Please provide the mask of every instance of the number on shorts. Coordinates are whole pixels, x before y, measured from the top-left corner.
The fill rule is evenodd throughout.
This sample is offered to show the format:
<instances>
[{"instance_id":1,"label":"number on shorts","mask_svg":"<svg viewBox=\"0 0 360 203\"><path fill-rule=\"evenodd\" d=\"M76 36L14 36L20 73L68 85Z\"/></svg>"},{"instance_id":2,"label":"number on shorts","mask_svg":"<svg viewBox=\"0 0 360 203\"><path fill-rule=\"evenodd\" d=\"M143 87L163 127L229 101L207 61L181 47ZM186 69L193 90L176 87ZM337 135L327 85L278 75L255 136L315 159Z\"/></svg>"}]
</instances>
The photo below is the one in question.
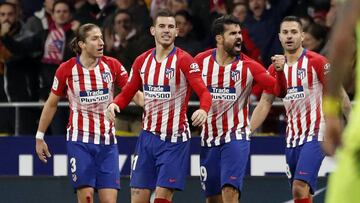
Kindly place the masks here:
<instances>
[{"instance_id":1,"label":"number on shorts","mask_svg":"<svg viewBox=\"0 0 360 203\"><path fill-rule=\"evenodd\" d=\"M135 155L132 162L132 170L135 170L138 158L138 155Z\"/></svg>"},{"instance_id":2,"label":"number on shorts","mask_svg":"<svg viewBox=\"0 0 360 203\"><path fill-rule=\"evenodd\" d=\"M76 171L76 160L73 156L70 160L71 170L72 173L75 173Z\"/></svg>"},{"instance_id":3,"label":"number on shorts","mask_svg":"<svg viewBox=\"0 0 360 203\"><path fill-rule=\"evenodd\" d=\"M201 181L206 181L207 179L207 171L205 167L204 166L200 166L200 177Z\"/></svg>"}]
</instances>

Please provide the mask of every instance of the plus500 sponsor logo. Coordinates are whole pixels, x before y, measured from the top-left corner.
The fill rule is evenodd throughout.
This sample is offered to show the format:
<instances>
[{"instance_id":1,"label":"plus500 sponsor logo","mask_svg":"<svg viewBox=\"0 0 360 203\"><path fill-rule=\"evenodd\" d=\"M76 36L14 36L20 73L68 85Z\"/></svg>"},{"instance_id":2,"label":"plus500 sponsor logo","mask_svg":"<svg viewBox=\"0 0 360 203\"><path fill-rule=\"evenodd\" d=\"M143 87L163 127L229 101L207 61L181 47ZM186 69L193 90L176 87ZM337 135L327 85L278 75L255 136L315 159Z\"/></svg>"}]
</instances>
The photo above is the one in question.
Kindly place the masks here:
<instances>
[{"instance_id":1,"label":"plus500 sponsor logo","mask_svg":"<svg viewBox=\"0 0 360 203\"><path fill-rule=\"evenodd\" d=\"M295 100L299 100L305 98L305 95L303 86L298 86L294 87L291 87L287 89L287 94L285 98L283 99L286 100L290 100L288 101Z\"/></svg>"},{"instance_id":2,"label":"plus500 sponsor logo","mask_svg":"<svg viewBox=\"0 0 360 203\"><path fill-rule=\"evenodd\" d=\"M170 99L171 97L170 86L151 85L144 85L144 94L145 98L150 99Z\"/></svg>"},{"instance_id":3,"label":"plus500 sponsor logo","mask_svg":"<svg viewBox=\"0 0 360 203\"><path fill-rule=\"evenodd\" d=\"M235 88L231 87L230 88L224 87L225 88L213 87L208 87L208 89L212 96L213 100L220 100L231 101L235 101L236 99L236 92Z\"/></svg>"},{"instance_id":4,"label":"plus500 sponsor logo","mask_svg":"<svg viewBox=\"0 0 360 203\"><path fill-rule=\"evenodd\" d=\"M80 103L83 104L90 104L104 102L109 101L109 89L107 88L104 89L92 90L81 91L80 94Z\"/></svg>"}]
</instances>

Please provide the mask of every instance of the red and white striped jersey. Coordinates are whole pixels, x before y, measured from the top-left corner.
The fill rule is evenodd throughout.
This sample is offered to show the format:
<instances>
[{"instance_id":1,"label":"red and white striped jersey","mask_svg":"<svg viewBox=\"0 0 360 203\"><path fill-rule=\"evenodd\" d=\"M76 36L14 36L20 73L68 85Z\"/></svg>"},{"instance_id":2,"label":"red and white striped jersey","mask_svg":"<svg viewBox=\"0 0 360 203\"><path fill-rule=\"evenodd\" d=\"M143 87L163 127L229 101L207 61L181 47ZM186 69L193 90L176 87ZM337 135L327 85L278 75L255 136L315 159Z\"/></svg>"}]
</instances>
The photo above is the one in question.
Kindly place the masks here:
<instances>
[{"instance_id":1,"label":"red and white striped jersey","mask_svg":"<svg viewBox=\"0 0 360 203\"><path fill-rule=\"evenodd\" d=\"M196 62L198 63L202 72L202 78L211 94L213 101L212 107L208 113L208 118L202 130L201 134L202 140L201 145L209 147L216 146L235 140L245 139L249 141L250 129L248 116L249 110L249 97L251 93L252 87L255 83L260 85L264 88L274 87L275 78L271 77L263 66L243 54L240 54L235 61L225 66L220 66L216 61L216 49L212 49L201 53L195 57Z\"/></svg>"},{"instance_id":2,"label":"red and white striped jersey","mask_svg":"<svg viewBox=\"0 0 360 203\"><path fill-rule=\"evenodd\" d=\"M286 131L287 148L298 146L316 139L322 141L324 136L323 132L325 124L322 108L322 101L324 80L324 75L329 71L330 65L327 61L326 58L314 52L304 49L304 50L301 56L294 65L285 64L284 70L287 83L287 93L283 100L284 106L286 110L287 121L288 123ZM272 64L269 69L270 74L274 74L274 68Z\"/></svg>"},{"instance_id":3,"label":"red and white striped jersey","mask_svg":"<svg viewBox=\"0 0 360 203\"><path fill-rule=\"evenodd\" d=\"M124 109L139 88L143 86L144 97L145 99L143 119L143 129L159 136L161 140L175 142L186 142L191 136L189 126L186 114L188 103L192 88L200 98L200 107L207 112L211 105L211 97L204 84L201 79L200 70L192 57L184 51L175 47L167 57L161 62L156 61L155 56L155 48L144 53L137 58L133 65L128 84L124 87L122 92L115 98L114 103L118 104L120 109Z\"/></svg>"},{"instance_id":4,"label":"red and white striped jersey","mask_svg":"<svg viewBox=\"0 0 360 203\"><path fill-rule=\"evenodd\" d=\"M122 87L126 84L128 77L127 73L123 66L114 58L104 56L99 59L98 63L94 69L89 70L83 67L78 59L74 57L60 65L56 72L52 88L52 92L59 96L64 96L66 95L69 101L70 113L67 131L67 141L78 141L86 143L103 144L108 145L117 143L115 136L115 131L114 124L106 119L105 119L104 115L108 105L112 102L114 94L114 84Z\"/></svg>"}]
</instances>

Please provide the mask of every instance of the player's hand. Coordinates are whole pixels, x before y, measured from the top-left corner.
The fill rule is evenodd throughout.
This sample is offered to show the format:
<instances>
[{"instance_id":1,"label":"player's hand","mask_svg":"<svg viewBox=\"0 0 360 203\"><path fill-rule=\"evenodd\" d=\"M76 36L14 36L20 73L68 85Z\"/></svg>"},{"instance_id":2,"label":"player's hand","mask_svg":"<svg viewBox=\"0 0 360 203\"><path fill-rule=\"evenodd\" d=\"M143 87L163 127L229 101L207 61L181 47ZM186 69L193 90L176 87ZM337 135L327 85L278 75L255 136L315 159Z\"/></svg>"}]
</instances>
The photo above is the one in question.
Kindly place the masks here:
<instances>
[{"instance_id":1,"label":"player's hand","mask_svg":"<svg viewBox=\"0 0 360 203\"><path fill-rule=\"evenodd\" d=\"M207 113L203 109L199 109L197 110L193 113L191 118L192 122L192 125L195 126L200 126L204 124L207 118Z\"/></svg>"},{"instance_id":2,"label":"player's hand","mask_svg":"<svg viewBox=\"0 0 360 203\"><path fill-rule=\"evenodd\" d=\"M271 59L276 71L283 71L284 69L284 67L286 60L284 55L275 55L271 57Z\"/></svg>"},{"instance_id":3,"label":"player's hand","mask_svg":"<svg viewBox=\"0 0 360 203\"><path fill-rule=\"evenodd\" d=\"M116 116L115 112L116 112L120 113L120 109L119 106L114 103L111 103L108 107L105 113L105 117L109 120L113 122L115 122L115 118Z\"/></svg>"},{"instance_id":4,"label":"player's hand","mask_svg":"<svg viewBox=\"0 0 360 203\"><path fill-rule=\"evenodd\" d=\"M1 36L3 36L10 32L11 24L9 22L5 22L1 24Z\"/></svg>"},{"instance_id":5,"label":"player's hand","mask_svg":"<svg viewBox=\"0 0 360 203\"><path fill-rule=\"evenodd\" d=\"M326 124L324 141L322 143L322 147L326 155L330 155L330 156L334 155L335 152L337 147L341 145L341 138L342 126L340 118L336 117L326 117L325 120L325 124Z\"/></svg>"},{"instance_id":6,"label":"player's hand","mask_svg":"<svg viewBox=\"0 0 360 203\"><path fill-rule=\"evenodd\" d=\"M50 152L49 151L48 147L45 141L41 139L36 139L36 152L39 158L42 162L47 163L47 158L50 158L51 156Z\"/></svg>"}]
</instances>

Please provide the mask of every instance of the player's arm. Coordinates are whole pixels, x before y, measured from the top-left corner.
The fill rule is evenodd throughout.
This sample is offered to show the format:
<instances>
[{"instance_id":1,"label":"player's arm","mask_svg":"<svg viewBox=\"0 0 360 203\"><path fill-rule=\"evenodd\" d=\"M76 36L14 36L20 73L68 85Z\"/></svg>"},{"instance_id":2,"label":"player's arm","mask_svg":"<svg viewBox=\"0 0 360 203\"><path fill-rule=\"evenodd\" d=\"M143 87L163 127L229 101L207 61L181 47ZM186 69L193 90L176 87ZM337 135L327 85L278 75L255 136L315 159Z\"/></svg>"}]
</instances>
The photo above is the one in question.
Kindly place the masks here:
<instances>
[{"instance_id":1,"label":"player's arm","mask_svg":"<svg viewBox=\"0 0 360 203\"><path fill-rule=\"evenodd\" d=\"M326 94L327 95L332 97L339 98L341 92L340 89L346 75L350 74L351 69L352 67L348 65L348 61L351 61L352 55L352 51L349 47L353 46L354 40L353 42L356 25L359 20L360 16L360 2L357 0L348 0L344 5L341 12L339 12L340 16L339 16L332 33L331 36L328 58L332 67L328 77L331 82L327 83Z\"/></svg>"},{"instance_id":2,"label":"player's arm","mask_svg":"<svg viewBox=\"0 0 360 203\"><path fill-rule=\"evenodd\" d=\"M122 89L121 93L117 95L111 104L109 105L105 114L106 118L113 122L115 121L115 112L119 112L118 113L128 105L138 91L142 83L141 81L140 72L139 66L133 65L133 67L131 71L129 80L126 84ZM134 64L138 63L135 60ZM142 96L138 96L139 99Z\"/></svg>"},{"instance_id":3,"label":"player's arm","mask_svg":"<svg viewBox=\"0 0 360 203\"><path fill-rule=\"evenodd\" d=\"M255 108L253 112L251 117L250 124L251 132L253 132L257 130L262 124L267 116L272 106L272 104L275 98L275 96L271 94L264 92L261 97L260 101L259 102Z\"/></svg>"},{"instance_id":4,"label":"player's arm","mask_svg":"<svg viewBox=\"0 0 360 203\"><path fill-rule=\"evenodd\" d=\"M40 119L37 131L36 138L36 152L40 160L44 162L45 163L47 163L47 158L51 157L50 151L49 153L48 147L46 143L43 138L45 133L53 118L55 114L57 109L58 103L61 97L51 92L43 108Z\"/></svg>"},{"instance_id":5,"label":"player's arm","mask_svg":"<svg viewBox=\"0 0 360 203\"><path fill-rule=\"evenodd\" d=\"M181 70L184 74L191 87L197 95L198 96L200 101L200 105L199 109L194 112L191 118L193 122L193 126L200 126L205 123L205 122L207 118L207 112L210 110L212 102L212 98L203 81L201 77L201 71L197 63L189 56L182 60L180 66Z\"/></svg>"},{"instance_id":6,"label":"player's arm","mask_svg":"<svg viewBox=\"0 0 360 203\"><path fill-rule=\"evenodd\" d=\"M323 110L325 115L326 125L326 131L325 133L327 138L323 144L323 148L326 154L332 155L335 153L335 149L341 144L341 124L339 116L341 105L342 84L346 75L350 74L351 68L348 63L351 59L352 55L351 47L354 42L354 36L356 25L359 20L360 14L360 2L357 0L348 0L343 7L341 12L339 12L340 15L333 29L333 32L331 36L329 50L328 58L332 66L331 70L327 77L330 82L326 83L325 94L323 101Z\"/></svg>"},{"instance_id":7,"label":"player's arm","mask_svg":"<svg viewBox=\"0 0 360 203\"><path fill-rule=\"evenodd\" d=\"M139 89L139 91L137 91L135 95L132 100L133 100L135 104L141 107L144 107L144 96L143 91L142 93Z\"/></svg>"}]
</instances>

